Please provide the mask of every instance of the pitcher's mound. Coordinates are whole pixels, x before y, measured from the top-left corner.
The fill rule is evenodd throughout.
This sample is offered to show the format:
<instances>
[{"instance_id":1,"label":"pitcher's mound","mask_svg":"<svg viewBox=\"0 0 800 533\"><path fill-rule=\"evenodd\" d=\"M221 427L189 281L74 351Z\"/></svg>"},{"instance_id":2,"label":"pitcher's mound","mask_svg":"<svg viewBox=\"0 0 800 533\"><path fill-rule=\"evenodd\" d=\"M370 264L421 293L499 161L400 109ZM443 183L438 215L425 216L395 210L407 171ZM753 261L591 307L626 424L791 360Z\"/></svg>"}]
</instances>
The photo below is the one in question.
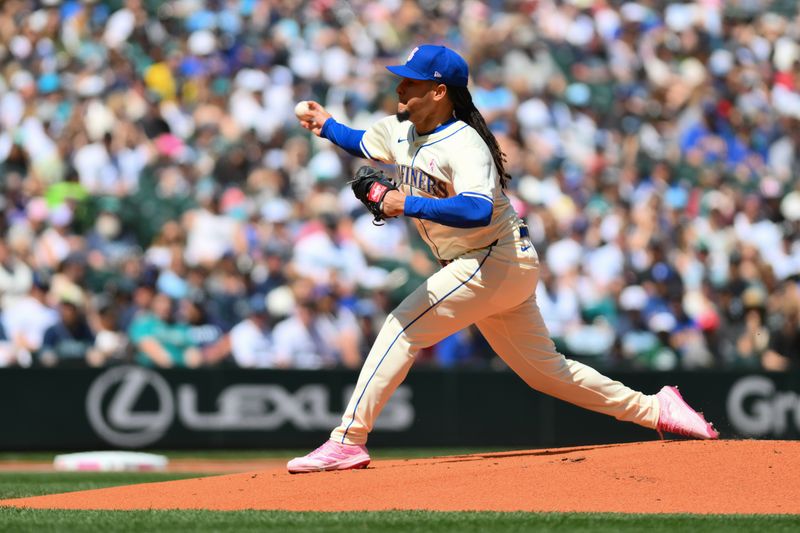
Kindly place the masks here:
<instances>
[{"instance_id":1,"label":"pitcher's mound","mask_svg":"<svg viewBox=\"0 0 800 533\"><path fill-rule=\"evenodd\" d=\"M755 513L800 514L800 443L787 441L666 441L511 452L374 462L365 470L292 475L280 468L237 474L0 501L0 506L71 509L167 509L341 511L402 509L440 510L621 512L628 513Z\"/></svg>"}]
</instances>

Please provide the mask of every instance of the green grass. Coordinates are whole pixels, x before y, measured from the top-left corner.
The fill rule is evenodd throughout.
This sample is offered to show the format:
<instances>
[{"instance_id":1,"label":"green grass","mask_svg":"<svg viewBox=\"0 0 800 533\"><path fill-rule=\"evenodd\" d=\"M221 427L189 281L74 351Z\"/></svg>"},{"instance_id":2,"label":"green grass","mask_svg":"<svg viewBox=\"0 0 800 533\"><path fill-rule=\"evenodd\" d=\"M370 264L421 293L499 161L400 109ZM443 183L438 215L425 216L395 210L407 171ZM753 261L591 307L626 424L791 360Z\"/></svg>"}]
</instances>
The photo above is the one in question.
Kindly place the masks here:
<instances>
[{"instance_id":1,"label":"green grass","mask_svg":"<svg viewBox=\"0 0 800 533\"><path fill-rule=\"evenodd\" d=\"M73 511L0 508L0 531L19 532L145 532L180 531L215 532L281 531L302 532L347 532L369 531L438 533L443 532L613 532L684 533L705 532L748 533L752 531L767 532L800 531L800 517L784 515L635 515L588 513L530 513L394 511L382 512L303 513L293 512L263 511L214 512L210 511ZM0 499L93 489L119 485L160 481L197 477L201 473L108 473L62 472L24 473L0 473ZM443 455L462 452L437 450L426 455ZM223 455L203 454L202 458L221 458ZM232 452L231 458L242 457ZM246 456L252 458L264 455Z\"/></svg>"},{"instance_id":2,"label":"green grass","mask_svg":"<svg viewBox=\"0 0 800 533\"><path fill-rule=\"evenodd\" d=\"M0 509L0 526L6 531L22 532L33 531L75 532L101 530L105 532L153 531L242 532L255 531L320 532L336 532L351 533L356 531L407 532L433 533L444 532L629 532L668 533L721 532L732 533L757 531L796 532L799 525L796 518L780 516L695 516L667 515L655 517L651 515L495 513L491 512L472 512L466 513L411 511L324 513L308 513L261 511L218 512L202 511L141 511L133 512L29 510Z\"/></svg>"},{"instance_id":3,"label":"green grass","mask_svg":"<svg viewBox=\"0 0 800 533\"><path fill-rule=\"evenodd\" d=\"M184 479L196 477L201 474L189 473L168 473L86 472L70 472L18 473L0 473L0 499L6 499L95 489L123 485Z\"/></svg>"}]
</instances>

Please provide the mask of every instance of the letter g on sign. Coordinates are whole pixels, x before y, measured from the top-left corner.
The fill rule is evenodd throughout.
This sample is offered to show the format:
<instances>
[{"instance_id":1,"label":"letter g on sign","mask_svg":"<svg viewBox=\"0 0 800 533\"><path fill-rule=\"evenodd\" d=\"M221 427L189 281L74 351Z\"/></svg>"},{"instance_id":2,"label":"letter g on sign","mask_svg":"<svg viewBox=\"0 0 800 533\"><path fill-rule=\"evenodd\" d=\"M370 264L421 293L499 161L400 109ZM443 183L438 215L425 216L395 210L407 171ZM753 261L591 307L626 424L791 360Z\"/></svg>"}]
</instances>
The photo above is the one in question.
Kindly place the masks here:
<instances>
[{"instance_id":1,"label":"letter g on sign","mask_svg":"<svg viewBox=\"0 0 800 533\"><path fill-rule=\"evenodd\" d=\"M775 384L769 379L762 376L749 376L738 380L732 387L727 397L727 409L729 419L737 431L750 436L762 436L771 432L773 427L773 411L771 407L771 397L775 391ZM746 409L746 403L749 403L750 407Z\"/></svg>"}]
</instances>

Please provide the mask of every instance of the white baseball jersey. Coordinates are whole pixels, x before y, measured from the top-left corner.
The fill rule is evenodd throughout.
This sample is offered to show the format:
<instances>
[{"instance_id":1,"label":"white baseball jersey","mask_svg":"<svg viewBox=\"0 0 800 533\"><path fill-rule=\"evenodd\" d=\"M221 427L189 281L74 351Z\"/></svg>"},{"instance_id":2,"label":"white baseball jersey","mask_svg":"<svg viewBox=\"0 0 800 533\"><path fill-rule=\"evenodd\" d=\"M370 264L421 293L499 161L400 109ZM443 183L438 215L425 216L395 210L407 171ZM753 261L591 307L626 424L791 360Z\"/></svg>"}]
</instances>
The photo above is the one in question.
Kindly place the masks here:
<instances>
[{"instance_id":1,"label":"white baseball jersey","mask_svg":"<svg viewBox=\"0 0 800 533\"><path fill-rule=\"evenodd\" d=\"M378 122L365 132L361 144L361 151L372 159L398 165L398 176L394 179L403 192L409 195L443 199L460 194L493 203L493 214L489 226L473 228L456 228L417 218L413 219L421 235L438 259L451 260L469 251L486 247L514 230L521 223L501 187L498 173L489 148L475 129L459 120L443 126L428 135L419 135L410 121L401 122L393 115Z\"/></svg>"}]
</instances>

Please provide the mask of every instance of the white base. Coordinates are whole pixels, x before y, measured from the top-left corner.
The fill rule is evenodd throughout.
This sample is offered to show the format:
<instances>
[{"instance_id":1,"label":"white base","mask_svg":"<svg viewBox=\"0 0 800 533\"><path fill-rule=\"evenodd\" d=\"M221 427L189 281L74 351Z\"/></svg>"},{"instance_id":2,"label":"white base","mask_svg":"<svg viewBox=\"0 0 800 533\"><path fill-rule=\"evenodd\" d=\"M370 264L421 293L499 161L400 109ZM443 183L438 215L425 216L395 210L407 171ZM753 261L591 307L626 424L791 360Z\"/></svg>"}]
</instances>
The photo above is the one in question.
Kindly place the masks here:
<instances>
[{"instance_id":1,"label":"white base","mask_svg":"<svg viewBox=\"0 0 800 533\"><path fill-rule=\"evenodd\" d=\"M164 456L138 452L116 451L96 451L94 452L85 452L57 455L54 460L54 469L61 471L164 471L169 460Z\"/></svg>"}]
</instances>

